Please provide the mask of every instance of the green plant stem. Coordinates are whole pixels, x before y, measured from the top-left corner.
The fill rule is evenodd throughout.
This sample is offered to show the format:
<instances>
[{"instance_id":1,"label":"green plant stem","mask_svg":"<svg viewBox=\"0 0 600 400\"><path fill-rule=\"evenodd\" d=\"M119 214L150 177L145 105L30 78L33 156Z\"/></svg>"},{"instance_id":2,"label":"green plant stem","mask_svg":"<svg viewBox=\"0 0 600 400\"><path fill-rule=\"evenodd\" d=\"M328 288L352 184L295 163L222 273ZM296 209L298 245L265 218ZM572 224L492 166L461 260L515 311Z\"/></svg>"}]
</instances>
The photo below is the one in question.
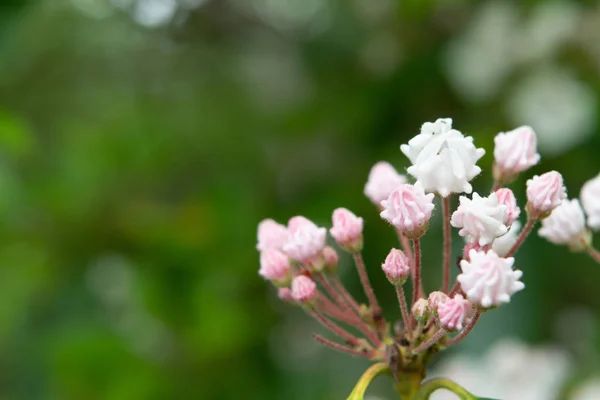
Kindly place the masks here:
<instances>
[{"instance_id":1,"label":"green plant stem","mask_svg":"<svg viewBox=\"0 0 600 400\"><path fill-rule=\"evenodd\" d=\"M480 399L473 395L457 384L447 379L441 378L435 378L424 383L420 388L415 395L412 400L427 400L436 390L443 389L449 390L458 396L460 400L475 400Z\"/></svg>"},{"instance_id":2,"label":"green plant stem","mask_svg":"<svg viewBox=\"0 0 600 400\"><path fill-rule=\"evenodd\" d=\"M381 362L373 365L368 369L365 372L361 377L355 386L353 390L347 399L348 400L363 400L365 392L372 381L378 376L383 373L388 373L390 372L388 364L383 362Z\"/></svg>"}]
</instances>

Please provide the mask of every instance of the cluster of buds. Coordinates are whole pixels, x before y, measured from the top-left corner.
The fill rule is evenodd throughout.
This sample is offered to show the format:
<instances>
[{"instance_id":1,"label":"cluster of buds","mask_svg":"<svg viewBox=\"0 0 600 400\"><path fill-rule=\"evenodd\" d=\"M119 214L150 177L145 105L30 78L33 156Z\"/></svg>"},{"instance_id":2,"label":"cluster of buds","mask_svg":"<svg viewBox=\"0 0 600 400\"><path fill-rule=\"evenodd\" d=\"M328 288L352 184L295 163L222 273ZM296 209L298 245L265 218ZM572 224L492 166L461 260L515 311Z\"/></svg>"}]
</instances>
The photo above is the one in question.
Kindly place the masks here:
<instances>
[{"instance_id":1,"label":"cluster of buds","mask_svg":"<svg viewBox=\"0 0 600 400\"><path fill-rule=\"evenodd\" d=\"M386 323L370 282L361 252L363 245L363 219L344 208L334 210L329 233L340 248L352 255L367 301L361 305L336 276L338 253L326 243L326 229L301 216L291 218L286 227L269 219L259 223L257 248L261 253L259 274L277 287L282 300L302 307L342 341L337 341L318 335L314 336L317 341L336 350L384 363L398 381L396 386L408 399L418 390L432 355L459 342L469 334L483 313L510 302L512 296L524 288L522 272L513 268L515 253L539 220L542 224L539 234L555 242L590 249L590 242L583 212L578 200L567 200L562 177L558 172L550 171L527 181L526 223L520 233L518 219L521 214L514 193L504 186L514 181L522 173L539 162L534 131L527 126L496 135L493 174L494 186L486 197L473 191L471 182L482 170L476 163L486 152L475 146L473 139L452 128L451 118L423 124L419 134L400 148L412 163L406 171L416 179L413 184L386 162L376 163L370 173L363 193L377 206L380 217L394 228L402 249L392 248L380 267L397 293L401 318L397 323ZM422 259L420 240L426 234L437 200L442 210L444 240L442 244L443 259L441 288L428 294L423 290L420 271L431 268ZM588 226L600 229L600 176L585 185L581 195L583 205L588 213ZM452 226L466 242L459 264L460 272L452 286L450 279ZM412 283L412 294L409 304L404 288L409 279ZM452 213L451 197L465 193L459 197L458 206Z\"/></svg>"}]
</instances>

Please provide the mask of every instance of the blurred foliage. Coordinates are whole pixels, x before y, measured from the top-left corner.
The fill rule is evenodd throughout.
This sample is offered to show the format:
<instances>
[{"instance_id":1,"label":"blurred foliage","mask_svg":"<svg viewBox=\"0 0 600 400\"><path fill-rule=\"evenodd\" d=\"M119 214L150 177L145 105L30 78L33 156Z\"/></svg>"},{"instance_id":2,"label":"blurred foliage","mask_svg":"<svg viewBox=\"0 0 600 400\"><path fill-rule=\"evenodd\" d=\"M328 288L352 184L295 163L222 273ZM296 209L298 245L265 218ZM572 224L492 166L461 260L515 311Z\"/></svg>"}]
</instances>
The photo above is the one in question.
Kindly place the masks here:
<instances>
[{"instance_id":1,"label":"blurred foliage","mask_svg":"<svg viewBox=\"0 0 600 400\"><path fill-rule=\"evenodd\" d=\"M571 135L581 125L582 139L551 154L532 173L553 169L561 170L574 197L582 183L599 172L596 97L600 89L596 47L600 10L593 2L577 4L578 28L549 55L511 67L503 76L499 89L484 99L466 96L448 68L448 54L488 5L506 4L524 20L545 2L271 0L4 0L0 6L0 236L0 398L10 399L342 399L367 364L322 350L310 341L310 332L318 328L302 314L276 302L272 289L257 277L256 224L268 215L283 222L299 212L327 226L331 210L343 204L366 218L366 255L376 289L391 318L396 316L395 296L377 267L395 239L361 191L371 164L383 158L403 169L407 164L397 147L413 136L422 122L446 115L488 151L476 188L488 190L494 134L522 122L510 114L511 93L529 73L552 66L566 67L589 96L589 114L568 113L571 101L556 101L541 109L569 126L561 135ZM553 329L558 315L574 307L584 307L597 323L600 299L596 296L600 269L586 258L533 237L518 256L528 289L511 304L486 317L465 348L480 349L499 335L519 335L531 341L562 340ZM439 265L440 224L434 222L424 245L429 265ZM579 361L584 373L598 367L600 341L592 337ZM425 280L429 289L436 286L441 272L432 267ZM343 279L358 293L358 280L348 267ZM525 176L514 185L522 199ZM488 69L487 58L480 58L482 70Z\"/></svg>"}]
</instances>

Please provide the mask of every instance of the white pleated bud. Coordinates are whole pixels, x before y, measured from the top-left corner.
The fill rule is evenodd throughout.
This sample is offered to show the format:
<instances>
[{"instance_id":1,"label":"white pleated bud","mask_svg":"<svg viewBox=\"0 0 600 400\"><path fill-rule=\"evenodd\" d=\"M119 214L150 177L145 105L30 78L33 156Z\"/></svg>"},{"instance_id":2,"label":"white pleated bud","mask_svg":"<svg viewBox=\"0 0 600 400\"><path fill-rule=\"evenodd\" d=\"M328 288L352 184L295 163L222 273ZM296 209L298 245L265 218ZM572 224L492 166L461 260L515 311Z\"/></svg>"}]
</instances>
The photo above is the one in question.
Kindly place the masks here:
<instances>
[{"instance_id":1,"label":"white pleated bud","mask_svg":"<svg viewBox=\"0 0 600 400\"><path fill-rule=\"evenodd\" d=\"M459 234L467 237L470 243L477 243L482 246L492 243L496 238L506 234L508 230L504 223L506 218L507 208L504 204L499 203L496 193L492 193L489 197L481 197L477 193L473 193L473 198L469 199L465 196L461 196L459 200L460 204L456 211L452 214L451 221L452 226L460 229Z\"/></svg>"},{"instance_id":2,"label":"white pleated bud","mask_svg":"<svg viewBox=\"0 0 600 400\"><path fill-rule=\"evenodd\" d=\"M471 250L469 254L469 261L463 259L460 264L462 272L457 279L466 295L468 300L472 302L475 306L486 309L506 303L510 302L510 297L515 293L525 288L525 285L519 281L522 275L521 271L512 269L514 262L514 258L500 258L492 249L486 252Z\"/></svg>"},{"instance_id":3,"label":"white pleated bud","mask_svg":"<svg viewBox=\"0 0 600 400\"><path fill-rule=\"evenodd\" d=\"M581 250L587 247L591 238L585 224L585 216L578 199L570 200L566 199L562 201L561 205L554 209L550 216L542 220L542 227L539 229L538 234L553 243L561 245L568 245L574 250Z\"/></svg>"},{"instance_id":4,"label":"white pleated bud","mask_svg":"<svg viewBox=\"0 0 600 400\"><path fill-rule=\"evenodd\" d=\"M474 146L472 137L465 137L459 131L451 129L451 119L439 119L434 123L425 123L421 129L421 133L409 141L408 145L402 145L401 150L409 159L413 165L407 169L408 173L414 176L427 192L434 192L445 198L452 193L471 193L472 189L470 182L482 169L475 164L485 153L484 149L478 149Z\"/></svg>"}]
</instances>

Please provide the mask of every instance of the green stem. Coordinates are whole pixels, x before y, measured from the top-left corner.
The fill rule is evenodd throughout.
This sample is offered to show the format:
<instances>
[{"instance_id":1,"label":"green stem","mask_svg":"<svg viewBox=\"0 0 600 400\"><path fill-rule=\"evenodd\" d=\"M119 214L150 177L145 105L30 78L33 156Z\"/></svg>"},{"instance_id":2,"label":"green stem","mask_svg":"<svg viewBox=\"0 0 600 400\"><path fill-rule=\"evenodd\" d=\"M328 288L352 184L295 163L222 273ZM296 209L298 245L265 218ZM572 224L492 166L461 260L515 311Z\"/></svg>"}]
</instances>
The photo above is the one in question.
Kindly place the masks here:
<instances>
[{"instance_id":1,"label":"green stem","mask_svg":"<svg viewBox=\"0 0 600 400\"><path fill-rule=\"evenodd\" d=\"M377 376L381 374L390 372L389 367L387 363L380 362L371 366L370 368L366 370L357 383L352 392L346 400L363 400L366 390L369 385Z\"/></svg>"},{"instance_id":2,"label":"green stem","mask_svg":"<svg viewBox=\"0 0 600 400\"><path fill-rule=\"evenodd\" d=\"M463 388L459 385L450 380L442 378L435 378L424 383L417 392L413 400L427 400L436 390L443 389L449 390L458 396L460 400L485 400L482 398L480 398L470 393Z\"/></svg>"}]
</instances>

